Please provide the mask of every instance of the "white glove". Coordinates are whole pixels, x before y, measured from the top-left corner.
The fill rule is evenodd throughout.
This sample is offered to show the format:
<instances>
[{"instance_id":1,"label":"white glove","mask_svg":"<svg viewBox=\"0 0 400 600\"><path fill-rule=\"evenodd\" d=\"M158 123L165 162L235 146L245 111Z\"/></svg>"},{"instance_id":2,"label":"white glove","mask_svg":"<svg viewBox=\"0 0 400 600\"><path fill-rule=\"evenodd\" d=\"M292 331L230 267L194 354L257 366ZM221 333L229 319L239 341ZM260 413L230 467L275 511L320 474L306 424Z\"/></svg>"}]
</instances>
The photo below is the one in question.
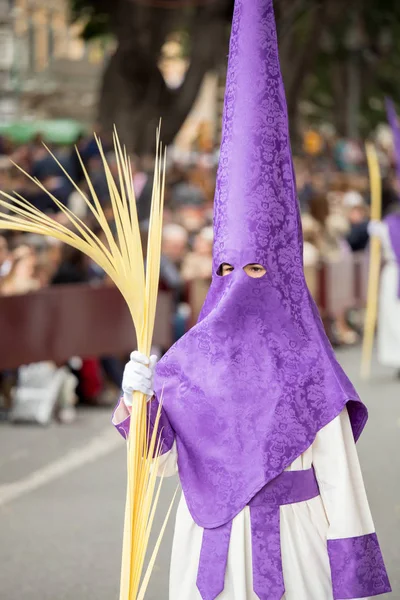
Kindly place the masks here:
<instances>
[{"instance_id":1,"label":"white glove","mask_svg":"<svg viewBox=\"0 0 400 600\"><path fill-rule=\"evenodd\" d=\"M382 238L384 234L385 225L380 221L378 220L371 220L368 224L368 233L370 237L375 237Z\"/></svg>"},{"instance_id":2,"label":"white glove","mask_svg":"<svg viewBox=\"0 0 400 600\"><path fill-rule=\"evenodd\" d=\"M122 384L122 389L124 394L123 399L125 404L129 409L132 405L133 393L138 390L150 398L154 395L153 386L154 369L157 362L157 358L154 354L149 358L137 351L133 351L130 356L130 361L126 364Z\"/></svg>"}]
</instances>

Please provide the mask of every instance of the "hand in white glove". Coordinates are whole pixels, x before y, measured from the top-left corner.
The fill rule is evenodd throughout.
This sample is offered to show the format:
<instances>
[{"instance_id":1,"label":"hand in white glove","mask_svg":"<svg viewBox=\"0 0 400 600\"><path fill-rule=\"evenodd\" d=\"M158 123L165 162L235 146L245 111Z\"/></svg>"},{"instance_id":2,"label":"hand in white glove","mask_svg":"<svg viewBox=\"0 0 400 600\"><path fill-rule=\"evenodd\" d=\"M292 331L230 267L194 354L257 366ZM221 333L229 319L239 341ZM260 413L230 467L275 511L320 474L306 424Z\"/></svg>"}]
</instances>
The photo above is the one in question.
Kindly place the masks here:
<instances>
[{"instance_id":1,"label":"hand in white glove","mask_svg":"<svg viewBox=\"0 0 400 600\"><path fill-rule=\"evenodd\" d=\"M383 223L381 221L377 220L371 220L368 224L368 233L370 237L375 237L382 238L383 234L383 231L385 227Z\"/></svg>"},{"instance_id":2,"label":"hand in white glove","mask_svg":"<svg viewBox=\"0 0 400 600\"><path fill-rule=\"evenodd\" d=\"M122 389L124 393L124 403L129 409L132 405L132 393L138 390L150 398L153 396L153 384L154 370L157 362L157 358L154 354L149 358L137 351L131 352L130 360L125 367L122 385Z\"/></svg>"}]
</instances>

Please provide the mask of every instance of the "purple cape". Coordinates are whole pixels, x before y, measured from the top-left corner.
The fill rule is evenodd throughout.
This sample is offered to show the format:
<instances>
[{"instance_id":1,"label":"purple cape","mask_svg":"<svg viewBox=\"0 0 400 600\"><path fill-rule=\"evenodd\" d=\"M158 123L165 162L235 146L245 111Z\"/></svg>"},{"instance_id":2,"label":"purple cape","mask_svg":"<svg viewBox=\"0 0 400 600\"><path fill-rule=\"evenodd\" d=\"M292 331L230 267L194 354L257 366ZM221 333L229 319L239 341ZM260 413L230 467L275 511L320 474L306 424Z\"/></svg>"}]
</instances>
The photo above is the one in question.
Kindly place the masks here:
<instances>
[{"instance_id":1,"label":"purple cape","mask_svg":"<svg viewBox=\"0 0 400 600\"><path fill-rule=\"evenodd\" d=\"M347 403L355 438L359 437L367 419L367 412L351 383L337 362L326 336L316 307L307 289L303 272L301 229L289 137L286 102L280 70L272 0L236 0L231 40L225 103L223 134L215 203L214 275L209 293L198 324L173 346L158 364L155 388L176 436L179 472L186 500L194 521L202 527L215 528L232 520L267 483L275 478L312 444L319 430L339 415ZM250 279L243 270L244 265L256 262L263 264L268 271L262 279ZM229 262L236 268L229 276L221 277L216 274L222 262Z\"/></svg>"}]
</instances>

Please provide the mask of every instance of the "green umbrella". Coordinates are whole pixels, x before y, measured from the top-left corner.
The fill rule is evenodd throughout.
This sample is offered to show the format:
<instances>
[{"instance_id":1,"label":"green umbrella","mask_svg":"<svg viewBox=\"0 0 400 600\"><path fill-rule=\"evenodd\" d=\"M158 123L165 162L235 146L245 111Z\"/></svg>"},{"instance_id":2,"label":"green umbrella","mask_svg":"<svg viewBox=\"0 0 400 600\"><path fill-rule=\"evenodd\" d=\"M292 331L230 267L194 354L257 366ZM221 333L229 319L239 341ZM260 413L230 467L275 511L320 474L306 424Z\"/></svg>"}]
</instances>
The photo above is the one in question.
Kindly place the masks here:
<instances>
[{"instance_id":1,"label":"green umbrella","mask_svg":"<svg viewBox=\"0 0 400 600\"><path fill-rule=\"evenodd\" d=\"M15 122L17 123L0 124L0 135L8 136L12 141L20 144L28 142L34 137L35 133L34 123L28 122Z\"/></svg>"},{"instance_id":2,"label":"green umbrella","mask_svg":"<svg viewBox=\"0 0 400 600\"><path fill-rule=\"evenodd\" d=\"M77 121L70 119L59 119L57 120L43 120L28 122L16 122L9 124L0 124L0 135L4 135L8 137L13 141L17 143L26 143L33 139L36 135L40 134L43 138L45 142L66 145L76 142L77 138L83 133L85 129L83 125Z\"/></svg>"},{"instance_id":3,"label":"green umbrella","mask_svg":"<svg viewBox=\"0 0 400 600\"><path fill-rule=\"evenodd\" d=\"M65 145L73 144L84 131L84 128L82 124L72 119L59 119L55 120L39 121L35 123L36 133L41 134L44 140L47 142Z\"/></svg>"}]
</instances>

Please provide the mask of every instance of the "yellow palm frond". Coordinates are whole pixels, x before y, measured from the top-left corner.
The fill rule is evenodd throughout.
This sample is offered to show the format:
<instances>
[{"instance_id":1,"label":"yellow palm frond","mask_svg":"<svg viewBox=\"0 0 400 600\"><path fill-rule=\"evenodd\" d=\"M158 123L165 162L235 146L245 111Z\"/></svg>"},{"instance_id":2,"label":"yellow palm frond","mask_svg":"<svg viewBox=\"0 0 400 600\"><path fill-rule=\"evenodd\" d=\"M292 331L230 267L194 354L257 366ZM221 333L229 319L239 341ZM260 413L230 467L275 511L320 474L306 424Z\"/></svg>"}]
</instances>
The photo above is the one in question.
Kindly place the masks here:
<instances>
[{"instance_id":1,"label":"yellow palm frond","mask_svg":"<svg viewBox=\"0 0 400 600\"><path fill-rule=\"evenodd\" d=\"M378 310L378 303L379 285L381 261L381 241L378 237L372 236L370 243L370 258L367 299L367 304L365 318L363 343L362 352L361 375L365 380L370 377L373 348ZM382 211L382 189L380 168L377 153L375 148L372 144L368 143L366 149L370 177L371 195L371 219L376 220L380 220Z\"/></svg>"},{"instance_id":2,"label":"yellow palm frond","mask_svg":"<svg viewBox=\"0 0 400 600\"><path fill-rule=\"evenodd\" d=\"M70 226L63 225L37 209L20 195L0 192L0 208L5 209L0 214L0 228L40 234L53 237L83 252L100 266L120 290L129 308L135 328L139 351L149 356L154 327L159 279L166 155L160 142L160 134L158 130L147 254L146 269L144 262L130 160L115 131L113 136L117 170L117 176L113 175L100 139L96 139L105 174L114 217L116 233L112 232L90 177L77 150L78 156L90 194L90 197L77 185L54 155L48 151L85 202L90 212L104 234L104 242L91 231L87 224L73 214L71 210L60 202L39 180L20 170L54 201L59 210L67 217ZM135 393L131 417L130 433L127 442L127 492L121 577L120 600L140 600L144 598L150 575L165 527L165 521L146 572L144 568L150 533L161 488L156 485L161 446L158 436L159 410L153 432L150 436L147 420L146 398L140 393Z\"/></svg>"}]
</instances>

